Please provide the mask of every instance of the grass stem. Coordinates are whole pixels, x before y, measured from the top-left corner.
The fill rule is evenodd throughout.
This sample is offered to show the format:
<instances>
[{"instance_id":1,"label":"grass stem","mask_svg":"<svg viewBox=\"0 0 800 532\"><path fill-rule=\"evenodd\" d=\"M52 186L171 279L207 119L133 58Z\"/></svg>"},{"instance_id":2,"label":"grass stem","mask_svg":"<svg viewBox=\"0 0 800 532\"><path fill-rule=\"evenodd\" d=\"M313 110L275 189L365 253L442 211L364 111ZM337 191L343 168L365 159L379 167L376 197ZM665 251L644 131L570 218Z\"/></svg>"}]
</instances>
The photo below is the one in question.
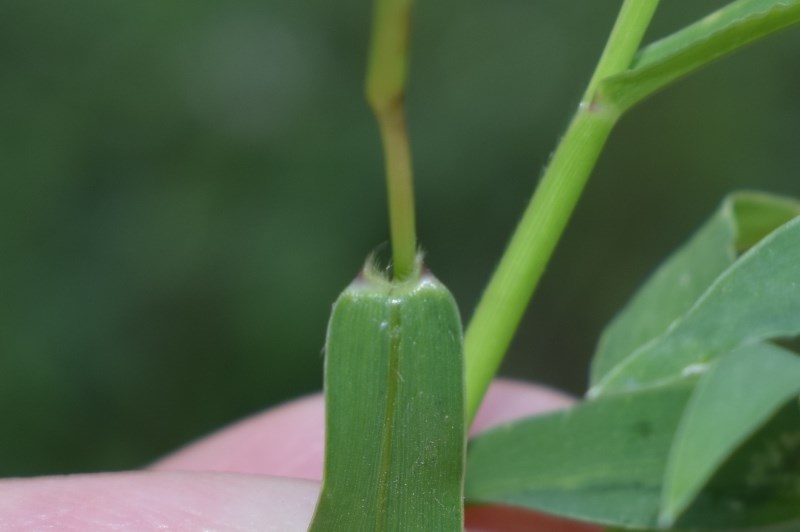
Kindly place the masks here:
<instances>
[{"instance_id":1,"label":"grass stem","mask_svg":"<svg viewBox=\"0 0 800 532\"><path fill-rule=\"evenodd\" d=\"M566 226L588 178L619 115L618 111L595 98L598 82L606 77L627 69L635 54L658 4L658 0L625 0L605 48L575 116L557 148L474 313L465 333L465 354L468 421L472 420L489 385L497 371L544 270Z\"/></svg>"},{"instance_id":2,"label":"grass stem","mask_svg":"<svg viewBox=\"0 0 800 532\"><path fill-rule=\"evenodd\" d=\"M415 271L416 241L412 162L405 117L405 92L408 67L408 58L411 0L376 0L366 86L367 99L374 112L378 122L384 151L388 196L392 252L393 277L397 280L404 280Z\"/></svg>"}]
</instances>

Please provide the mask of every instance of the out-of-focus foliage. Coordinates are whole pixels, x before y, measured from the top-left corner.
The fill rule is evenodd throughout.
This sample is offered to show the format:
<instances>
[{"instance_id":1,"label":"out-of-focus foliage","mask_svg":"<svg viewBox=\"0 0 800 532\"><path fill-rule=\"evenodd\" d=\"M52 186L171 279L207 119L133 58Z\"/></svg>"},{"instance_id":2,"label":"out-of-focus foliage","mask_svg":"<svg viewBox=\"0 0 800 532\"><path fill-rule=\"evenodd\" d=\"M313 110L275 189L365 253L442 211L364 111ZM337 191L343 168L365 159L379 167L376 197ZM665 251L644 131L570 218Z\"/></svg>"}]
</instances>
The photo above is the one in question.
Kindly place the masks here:
<instances>
[{"instance_id":1,"label":"out-of-focus foliage","mask_svg":"<svg viewBox=\"0 0 800 532\"><path fill-rule=\"evenodd\" d=\"M133 468L225 423L321 386L322 348L330 303L358 272L365 254L387 239L381 159L376 129L362 96L370 2L366 0L323 1L235 0L223 3L6 0L0 9L0 475ZM791 30L710 67L633 110L618 126L525 320L503 372L582 393L597 333L647 273L732 189L755 188L798 196L800 117L800 32ZM580 94L615 15L616 2L457 2L448 0L417 4L409 101L410 127L416 157L419 233L430 266L455 294L466 319ZM725 2L664 1L649 36L665 35Z\"/></svg>"}]
</instances>

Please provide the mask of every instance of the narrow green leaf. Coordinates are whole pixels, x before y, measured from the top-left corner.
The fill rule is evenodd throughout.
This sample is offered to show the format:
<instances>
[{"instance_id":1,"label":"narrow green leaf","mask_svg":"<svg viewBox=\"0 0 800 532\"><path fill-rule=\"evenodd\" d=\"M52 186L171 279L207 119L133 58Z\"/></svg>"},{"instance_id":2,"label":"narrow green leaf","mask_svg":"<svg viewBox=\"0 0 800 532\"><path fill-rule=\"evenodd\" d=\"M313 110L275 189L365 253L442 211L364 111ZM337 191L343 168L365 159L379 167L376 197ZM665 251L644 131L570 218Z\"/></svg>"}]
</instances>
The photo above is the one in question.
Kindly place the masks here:
<instances>
[{"instance_id":1,"label":"narrow green leaf","mask_svg":"<svg viewBox=\"0 0 800 532\"><path fill-rule=\"evenodd\" d=\"M591 367L591 384L595 385L614 368L645 343L664 333L670 325L688 310L711 284L715 278L733 263L738 253L748 249L773 230L800 214L800 202L776 196L752 192L740 192L728 196L714 215L686 244L663 263L603 332Z\"/></svg>"},{"instance_id":2,"label":"narrow green leaf","mask_svg":"<svg viewBox=\"0 0 800 532\"><path fill-rule=\"evenodd\" d=\"M630 70L606 79L599 84L598 91L602 99L622 112L672 82L705 65L735 50L780 30L800 22L800 0L737 0L691 25L646 47L638 54Z\"/></svg>"},{"instance_id":3,"label":"narrow green leaf","mask_svg":"<svg viewBox=\"0 0 800 532\"><path fill-rule=\"evenodd\" d=\"M325 388L326 396L326 442L323 486L311 531L461 531L463 526L463 477L465 442L465 416L461 326L456 305L448 290L427 272L404 282L388 282L369 269L337 299L330 322L326 346Z\"/></svg>"},{"instance_id":4,"label":"narrow green leaf","mask_svg":"<svg viewBox=\"0 0 800 532\"><path fill-rule=\"evenodd\" d=\"M679 385L602 398L579 405L570 410L516 422L484 433L471 441L468 449L465 494L468 503L492 503L519 506L576 519L616 526L650 528L656 525L662 479L672 438L691 392L692 384L684 382Z\"/></svg>"},{"instance_id":5,"label":"narrow green leaf","mask_svg":"<svg viewBox=\"0 0 800 532\"><path fill-rule=\"evenodd\" d=\"M800 403L792 401L783 408L761 429L734 453L714 475L689 508L674 525L675 530L702 530L772 532L795 532L800 530Z\"/></svg>"},{"instance_id":6,"label":"narrow green leaf","mask_svg":"<svg viewBox=\"0 0 800 532\"><path fill-rule=\"evenodd\" d=\"M768 344L756 344L741 348L719 359L698 383L675 436L665 476L660 522L664 526L670 526L689 505L723 462L745 441L791 399L800 393L800 356Z\"/></svg>"},{"instance_id":7,"label":"narrow green leaf","mask_svg":"<svg viewBox=\"0 0 800 532\"><path fill-rule=\"evenodd\" d=\"M723 272L687 312L669 326L664 333L640 347L604 375L590 390L590 396L628 391L645 387L662 385L705 370L712 359L741 345L767 339L797 335L800 331L800 219L795 218L763 239Z\"/></svg>"},{"instance_id":8,"label":"narrow green leaf","mask_svg":"<svg viewBox=\"0 0 800 532\"><path fill-rule=\"evenodd\" d=\"M726 200L710 220L693 236L691 240L660 266L633 298L605 329L601 335L591 368L591 384L596 384L614 368L639 347L664 332L672 322L685 313L720 273L735 261L734 244L736 229L736 222L731 200Z\"/></svg>"}]
</instances>

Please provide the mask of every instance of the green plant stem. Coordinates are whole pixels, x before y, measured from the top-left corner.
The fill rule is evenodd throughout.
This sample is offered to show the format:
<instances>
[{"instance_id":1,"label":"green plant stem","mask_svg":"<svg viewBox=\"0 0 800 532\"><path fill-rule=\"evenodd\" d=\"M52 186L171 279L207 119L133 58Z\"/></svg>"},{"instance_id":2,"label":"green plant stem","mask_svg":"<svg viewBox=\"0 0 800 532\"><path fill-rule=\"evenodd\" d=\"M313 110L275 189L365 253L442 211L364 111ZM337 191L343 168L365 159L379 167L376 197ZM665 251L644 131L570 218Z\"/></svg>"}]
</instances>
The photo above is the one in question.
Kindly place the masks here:
<instances>
[{"instance_id":1,"label":"green plant stem","mask_svg":"<svg viewBox=\"0 0 800 532\"><path fill-rule=\"evenodd\" d=\"M660 0L625 0L621 8L614 26L584 94L581 102L590 102L594 98L597 87L602 80L625 70L629 67L637 53L645 32L655 12Z\"/></svg>"},{"instance_id":2,"label":"green plant stem","mask_svg":"<svg viewBox=\"0 0 800 532\"><path fill-rule=\"evenodd\" d=\"M619 111L596 98L595 90L600 80L629 67L658 4L658 0L625 0L608 41L577 112L554 154L473 315L465 334L465 352L468 420L473 420L482 399L504 356L545 267L551 256L611 130L619 117Z\"/></svg>"},{"instance_id":3,"label":"green plant stem","mask_svg":"<svg viewBox=\"0 0 800 532\"><path fill-rule=\"evenodd\" d=\"M366 86L367 99L374 112L378 122L384 151L388 196L392 252L393 275L395 279L402 280L410 276L415 270L416 245L415 216L411 154L406 125L404 100L408 66L409 31L412 0L376 0Z\"/></svg>"},{"instance_id":4,"label":"green plant stem","mask_svg":"<svg viewBox=\"0 0 800 532\"><path fill-rule=\"evenodd\" d=\"M666 86L704 66L741 48L800 22L800 0L737 0L684 28L647 46L638 52L630 68L615 75L601 79L595 88L605 101L614 103L616 107L626 110Z\"/></svg>"},{"instance_id":5,"label":"green plant stem","mask_svg":"<svg viewBox=\"0 0 800 532\"><path fill-rule=\"evenodd\" d=\"M378 119L384 150L388 192L394 279L405 280L415 271L416 239L415 232L415 216L411 154L403 110L395 108L380 114Z\"/></svg>"}]
</instances>

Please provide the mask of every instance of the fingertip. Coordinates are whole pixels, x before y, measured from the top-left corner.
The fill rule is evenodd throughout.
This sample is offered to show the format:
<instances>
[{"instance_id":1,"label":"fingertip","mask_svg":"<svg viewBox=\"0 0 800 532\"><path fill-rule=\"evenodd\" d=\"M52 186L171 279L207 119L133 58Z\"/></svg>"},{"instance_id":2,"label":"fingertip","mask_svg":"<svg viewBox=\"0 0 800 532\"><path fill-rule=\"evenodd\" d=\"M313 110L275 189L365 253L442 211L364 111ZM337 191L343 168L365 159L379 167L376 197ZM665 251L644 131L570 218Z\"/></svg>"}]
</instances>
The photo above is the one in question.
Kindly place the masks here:
<instances>
[{"instance_id":1,"label":"fingertip","mask_svg":"<svg viewBox=\"0 0 800 532\"><path fill-rule=\"evenodd\" d=\"M320 393L298 399L243 420L187 446L153 464L150 470L207 471L259 474L314 480L321 480L324 451L324 399Z\"/></svg>"}]
</instances>

